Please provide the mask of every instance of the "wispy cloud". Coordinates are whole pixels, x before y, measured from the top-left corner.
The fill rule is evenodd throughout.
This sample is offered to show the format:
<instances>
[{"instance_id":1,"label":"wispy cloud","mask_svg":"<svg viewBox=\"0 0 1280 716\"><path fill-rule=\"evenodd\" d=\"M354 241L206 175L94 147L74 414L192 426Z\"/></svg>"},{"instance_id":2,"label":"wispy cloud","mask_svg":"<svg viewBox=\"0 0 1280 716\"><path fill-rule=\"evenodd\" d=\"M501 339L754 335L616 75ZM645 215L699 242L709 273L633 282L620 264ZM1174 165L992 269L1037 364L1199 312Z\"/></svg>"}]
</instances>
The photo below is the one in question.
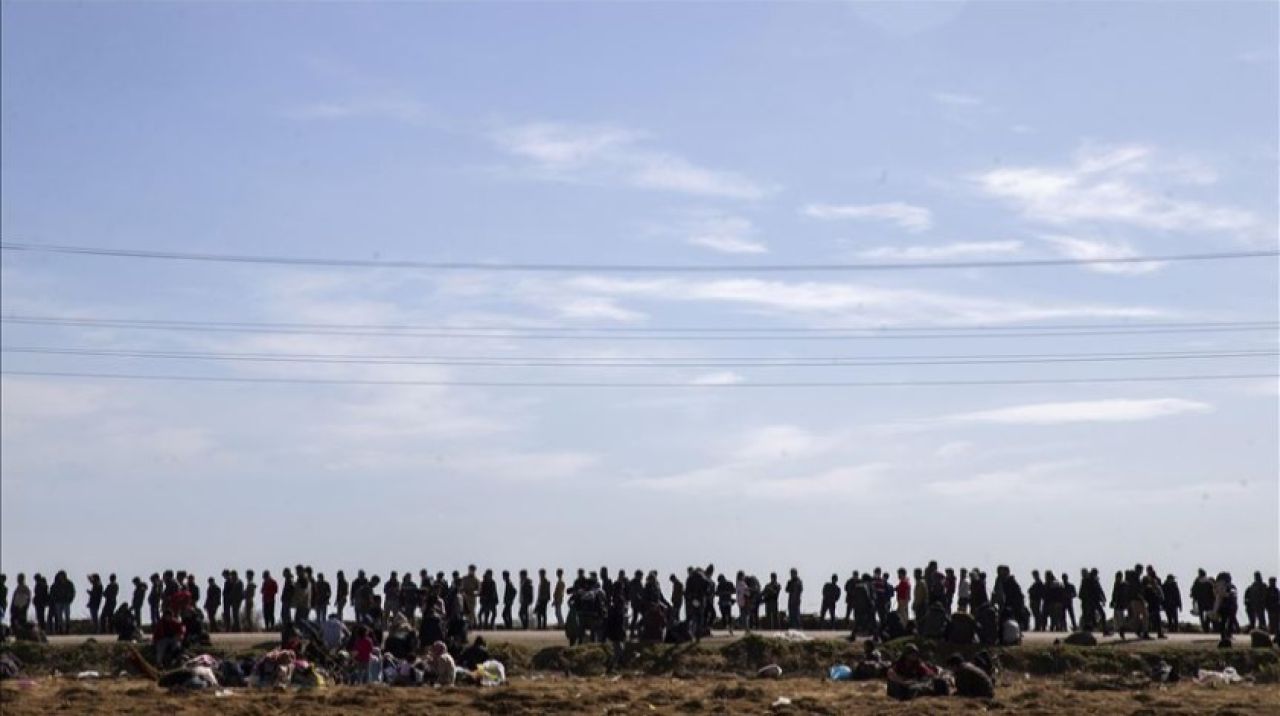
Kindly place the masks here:
<instances>
[{"instance_id":1,"label":"wispy cloud","mask_svg":"<svg viewBox=\"0 0 1280 716\"><path fill-rule=\"evenodd\" d=\"M1127 244L1084 239L1061 235L1044 236L1045 241L1058 253L1066 258L1087 260L1094 259L1126 258L1140 255ZM1084 269L1100 273L1128 275L1137 275L1150 273L1160 270L1166 264L1158 262L1143 263L1085 264Z\"/></svg>"},{"instance_id":2,"label":"wispy cloud","mask_svg":"<svg viewBox=\"0 0 1280 716\"><path fill-rule=\"evenodd\" d=\"M872 248L857 252L860 258L898 261L931 260L939 260L978 256L1018 253L1024 247L1021 241L966 242L932 245L898 246L885 246Z\"/></svg>"},{"instance_id":3,"label":"wispy cloud","mask_svg":"<svg viewBox=\"0 0 1280 716\"><path fill-rule=\"evenodd\" d=\"M1175 398L1156 399L1110 399L1091 401L1055 402L1018 405L990 410L956 414L943 419L948 422L965 423L983 423L1007 425L1052 425L1076 423L1091 423L1134 422L1185 414L1205 413L1214 410L1211 405L1201 402Z\"/></svg>"},{"instance_id":4,"label":"wispy cloud","mask_svg":"<svg viewBox=\"0 0 1280 716\"><path fill-rule=\"evenodd\" d=\"M806 318L827 325L890 325L908 323L971 325L1014 323L1069 318L1146 318L1169 317L1168 311L1150 307L1084 303L1040 303L1021 300L992 298L918 289L891 288L848 282L790 281L747 278L735 279L660 278L650 279L587 275L564 280L563 289L598 295L623 296L652 301L721 303Z\"/></svg>"},{"instance_id":5,"label":"wispy cloud","mask_svg":"<svg viewBox=\"0 0 1280 716\"><path fill-rule=\"evenodd\" d=\"M723 253L736 254L761 254L769 252L767 246L762 242L752 238L755 228L751 221L744 218L731 216L712 216L696 222L687 240L691 244Z\"/></svg>"},{"instance_id":6,"label":"wispy cloud","mask_svg":"<svg viewBox=\"0 0 1280 716\"><path fill-rule=\"evenodd\" d=\"M979 97L969 94L954 92L938 91L931 95L934 100L940 104L956 107L973 107L983 105L983 100Z\"/></svg>"},{"instance_id":7,"label":"wispy cloud","mask_svg":"<svg viewBox=\"0 0 1280 716\"><path fill-rule=\"evenodd\" d=\"M732 371L719 371L704 374L696 377L689 382L695 385L730 385L744 382L745 378L741 375Z\"/></svg>"},{"instance_id":8,"label":"wispy cloud","mask_svg":"<svg viewBox=\"0 0 1280 716\"><path fill-rule=\"evenodd\" d=\"M970 477L932 481L925 484L925 491L941 497L972 500L1010 500L1043 499L1064 495L1080 488L1074 481L1059 479L1053 480L1045 479L1061 474L1065 471L1083 466L1085 461L1077 460L1039 462L1016 468L985 472Z\"/></svg>"},{"instance_id":9,"label":"wispy cloud","mask_svg":"<svg viewBox=\"0 0 1280 716\"><path fill-rule=\"evenodd\" d=\"M982 194L1009 203L1030 220L1061 226L1090 222L1107 223L1165 231L1250 232L1259 225L1256 215L1238 208L1174 198L1150 186L1155 181L1172 181L1185 184L1204 184L1214 181L1214 175L1192 161L1160 159L1153 148L1140 145L1121 145L1108 147L1085 147L1069 166L1025 166L994 169L973 175L972 180Z\"/></svg>"},{"instance_id":10,"label":"wispy cloud","mask_svg":"<svg viewBox=\"0 0 1280 716\"><path fill-rule=\"evenodd\" d=\"M614 181L638 188L668 191L692 195L748 200L759 199L775 192L777 187L752 180L738 173L703 167L675 153L649 147L649 134L621 127L548 123L531 123L504 128L494 133L493 138L502 149L513 155L528 161L532 176L550 179L605 182Z\"/></svg>"},{"instance_id":11,"label":"wispy cloud","mask_svg":"<svg viewBox=\"0 0 1280 716\"><path fill-rule=\"evenodd\" d=\"M801 213L810 218L826 220L871 220L892 223L907 231L916 232L925 231L932 227L932 212L927 208L902 202L888 202L862 205L811 203L801 208Z\"/></svg>"}]
</instances>

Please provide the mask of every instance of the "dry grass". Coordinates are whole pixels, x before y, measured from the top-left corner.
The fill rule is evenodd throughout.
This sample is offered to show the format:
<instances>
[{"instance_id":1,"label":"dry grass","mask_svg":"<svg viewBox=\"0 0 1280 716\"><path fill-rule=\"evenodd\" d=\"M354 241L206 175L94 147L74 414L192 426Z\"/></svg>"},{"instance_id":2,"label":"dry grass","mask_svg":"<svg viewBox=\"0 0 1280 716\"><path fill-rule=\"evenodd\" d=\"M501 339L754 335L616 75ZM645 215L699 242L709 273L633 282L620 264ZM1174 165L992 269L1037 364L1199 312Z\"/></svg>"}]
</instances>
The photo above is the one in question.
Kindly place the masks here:
<instances>
[{"instance_id":1,"label":"dry grass","mask_svg":"<svg viewBox=\"0 0 1280 716\"><path fill-rule=\"evenodd\" d=\"M682 679L667 677L517 677L511 684L499 688L395 689L384 687L344 687L288 692L237 690L230 696L218 697L209 692L173 694L145 682L131 680L84 682L45 678L23 686L7 681L0 690L0 711L8 715L108 713L154 714L159 715L218 713L226 716L289 713L322 714L381 714L404 713L496 714L585 713L606 714L753 714L776 713L858 714L970 714L993 710L1049 716L1078 713L1139 715L1178 714L1280 714L1280 686L1243 684L1216 688L1187 683L1134 689L1091 689L1075 680L1017 677L1002 685L994 701L974 701L955 697L929 698L903 704L886 698L881 682L832 683L809 677L762 682L729 676ZM781 696L790 699L790 706L772 706Z\"/></svg>"}]
</instances>

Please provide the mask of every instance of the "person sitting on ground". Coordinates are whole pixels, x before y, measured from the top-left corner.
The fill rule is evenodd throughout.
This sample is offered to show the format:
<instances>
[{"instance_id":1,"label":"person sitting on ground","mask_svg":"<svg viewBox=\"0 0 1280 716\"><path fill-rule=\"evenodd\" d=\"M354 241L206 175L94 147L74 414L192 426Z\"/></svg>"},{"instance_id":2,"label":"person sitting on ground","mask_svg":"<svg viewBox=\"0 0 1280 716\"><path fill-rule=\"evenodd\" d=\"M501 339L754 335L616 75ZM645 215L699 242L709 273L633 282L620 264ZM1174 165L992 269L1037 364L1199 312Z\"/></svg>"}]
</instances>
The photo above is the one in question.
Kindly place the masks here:
<instances>
[{"instance_id":1,"label":"person sitting on ground","mask_svg":"<svg viewBox=\"0 0 1280 716\"><path fill-rule=\"evenodd\" d=\"M477 636L471 645L468 646L460 655L458 660L459 664L468 670L473 670L481 664L491 659L486 642L482 636Z\"/></svg>"},{"instance_id":2,"label":"person sitting on ground","mask_svg":"<svg viewBox=\"0 0 1280 716\"><path fill-rule=\"evenodd\" d=\"M900 700L909 700L920 696L937 695L947 695L949 688L945 679L941 677L939 669L922 658L917 647L913 644L907 644L904 649L902 655L895 661L886 674L887 682L887 693L890 697Z\"/></svg>"},{"instance_id":3,"label":"person sitting on ground","mask_svg":"<svg viewBox=\"0 0 1280 716\"><path fill-rule=\"evenodd\" d=\"M429 673L433 674L433 683L438 686L452 686L456 683L457 667L453 658L448 652L444 642L437 641L431 645L426 659L427 669Z\"/></svg>"},{"instance_id":4,"label":"person sitting on ground","mask_svg":"<svg viewBox=\"0 0 1280 716\"><path fill-rule=\"evenodd\" d=\"M868 680L884 678L890 668L891 664L876 647L875 640L868 639L863 642L863 657L853 666L851 680Z\"/></svg>"},{"instance_id":5,"label":"person sitting on ground","mask_svg":"<svg viewBox=\"0 0 1280 716\"><path fill-rule=\"evenodd\" d=\"M954 679L955 687L955 692L958 696L974 698L994 698L994 684L990 676L978 666L965 660L958 654L953 654L948 660L948 666Z\"/></svg>"}]
</instances>

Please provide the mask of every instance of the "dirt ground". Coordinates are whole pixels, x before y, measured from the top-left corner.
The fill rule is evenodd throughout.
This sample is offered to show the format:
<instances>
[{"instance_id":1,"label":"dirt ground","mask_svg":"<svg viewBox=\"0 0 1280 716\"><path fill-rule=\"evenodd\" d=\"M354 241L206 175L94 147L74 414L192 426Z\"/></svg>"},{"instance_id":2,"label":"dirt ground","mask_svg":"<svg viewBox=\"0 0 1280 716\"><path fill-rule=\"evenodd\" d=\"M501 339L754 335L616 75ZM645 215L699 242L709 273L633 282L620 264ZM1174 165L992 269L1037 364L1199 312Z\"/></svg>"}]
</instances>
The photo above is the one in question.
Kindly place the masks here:
<instances>
[{"instance_id":1,"label":"dirt ground","mask_svg":"<svg viewBox=\"0 0 1280 716\"><path fill-rule=\"evenodd\" d=\"M147 682L129 679L86 682L50 677L20 685L7 681L0 690L0 711L8 715L122 713L167 715L208 713L258 715L283 713L336 714L446 713L453 714L631 713L652 714L694 714L698 713L939 714L1000 711L1046 715L1069 714L1280 714L1280 685L1202 686L1190 683L1135 689L1109 690L1120 685L1101 679L1078 677L1045 679L1016 677L1001 686L992 702L954 697L930 698L904 703L887 698L882 682L834 683L812 678L791 678L774 681L751 680L733 676L678 679L667 677L531 677L515 677L507 686L492 688L460 687L449 689L369 687L344 687L282 692L235 689L222 697L210 692L172 694ZM789 704L778 703L780 696L790 700Z\"/></svg>"}]
</instances>

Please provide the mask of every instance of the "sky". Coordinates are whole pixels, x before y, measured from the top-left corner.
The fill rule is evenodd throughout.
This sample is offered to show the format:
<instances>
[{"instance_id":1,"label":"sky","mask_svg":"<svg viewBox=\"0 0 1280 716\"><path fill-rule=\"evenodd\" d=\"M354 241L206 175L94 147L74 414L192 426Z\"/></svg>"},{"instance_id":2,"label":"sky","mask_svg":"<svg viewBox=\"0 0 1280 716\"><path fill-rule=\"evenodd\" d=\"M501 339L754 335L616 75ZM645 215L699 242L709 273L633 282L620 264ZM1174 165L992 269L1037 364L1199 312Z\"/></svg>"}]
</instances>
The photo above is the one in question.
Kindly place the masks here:
<instances>
[{"instance_id":1,"label":"sky","mask_svg":"<svg viewBox=\"0 0 1280 716\"><path fill-rule=\"evenodd\" d=\"M141 574L181 565L199 574L309 562L320 570L584 567L678 570L699 562L764 574L796 566L812 588L835 572L924 564L1109 572L1142 561L1189 581L1196 568L1280 571L1280 429L1276 378L955 386L928 382L1276 374L1276 329L1043 335L1045 326L1277 321L1276 259L856 272L760 272L751 265L1000 261L1274 250L1277 240L1280 13L1275 3L554 4L3 3L0 229L6 242L330 259L742 266L720 273L585 271L531 273L184 262L3 251L3 316L193 321L194 331L5 322L0 433L0 563L5 571ZM413 382L436 385L160 381L12 374L19 371ZM1144 355L1141 360L918 364L952 356ZM154 352L302 356L311 363L154 357ZM750 387L795 382L908 382L900 387ZM208 322L304 324L289 330L210 330ZM477 358L506 365L407 365L404 358ZM147 352L151 357L19 352L28 348ZM605 387L481 386L456 383L569 381ZM313 362L331 356L398 356L399 364ZM897 365L794 365L833 357ZM399 325L452 327L431 334L377 328ZM888 328L849 339L835 328ZM596 366L509 365L587 360ZM475 327L523 328L494 338Z\"/></svg>"}]
</instances>

